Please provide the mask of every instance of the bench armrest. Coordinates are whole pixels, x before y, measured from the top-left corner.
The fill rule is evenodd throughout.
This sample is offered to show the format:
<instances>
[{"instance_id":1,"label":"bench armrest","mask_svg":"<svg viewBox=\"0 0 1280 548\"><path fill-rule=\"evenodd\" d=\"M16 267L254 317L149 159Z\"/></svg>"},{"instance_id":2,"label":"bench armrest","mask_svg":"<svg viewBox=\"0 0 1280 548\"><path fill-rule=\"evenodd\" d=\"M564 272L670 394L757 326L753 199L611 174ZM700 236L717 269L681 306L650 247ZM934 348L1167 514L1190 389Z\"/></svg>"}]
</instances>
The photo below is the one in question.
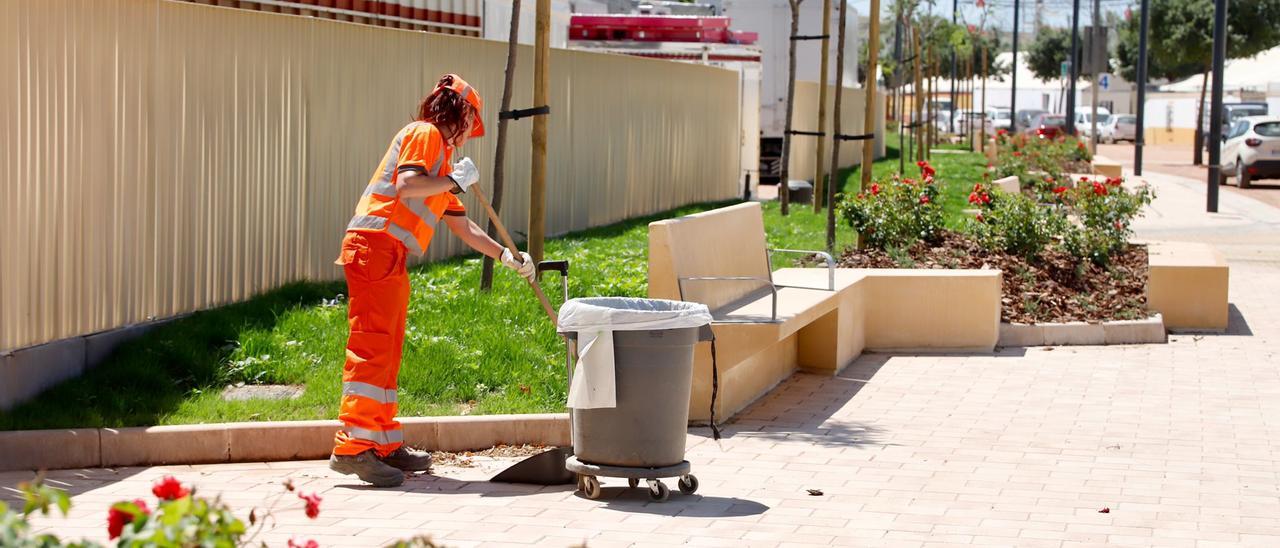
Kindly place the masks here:
<instances>
[{"instance_id":1,"label":"bench armrest","mask_svg":"<svg viewBox=\"0 0 1280 548\"><path fill-rule=\"evenodd\" d=\"M777 322L777 305L778 293L776 288L772 281L764 278L748 276L699 276L697 277L681 277L677 278L679 291L681 299L685 299L683 287L685 281L757 281L770 289L772 297L771 308L771 321ZM721 323L735 323L733 322L718 322Z\"/></svg>"},{"instance_id":2,"label":"bench armrest","mask_svg":"<svg viewBox=\"0 0 1280 548\"><path fill-rule=\"evenodd\" d=\"M835 262L831 254L822 251L783 249L768 249L766 253L770 255L770 263L771 261L771 253L776 252L811 255L817 255L824 259L828 270L828 291L835 291L834 281L835 275Z\"/></svg>"}]
</instances>

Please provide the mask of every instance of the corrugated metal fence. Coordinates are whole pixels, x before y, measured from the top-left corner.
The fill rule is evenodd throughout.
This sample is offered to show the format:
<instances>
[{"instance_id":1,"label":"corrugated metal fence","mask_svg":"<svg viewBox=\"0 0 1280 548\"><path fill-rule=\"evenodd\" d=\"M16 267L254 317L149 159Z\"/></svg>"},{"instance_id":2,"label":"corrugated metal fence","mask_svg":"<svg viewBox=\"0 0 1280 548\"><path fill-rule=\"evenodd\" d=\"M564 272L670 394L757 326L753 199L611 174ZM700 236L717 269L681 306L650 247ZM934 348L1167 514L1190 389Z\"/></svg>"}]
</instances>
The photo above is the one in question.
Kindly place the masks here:
<instances>
[{"instance_id":1,"label":"corrugated metal fence","mask_svg":"<svg viewBox=\"0 0 1280 548\"><path fill-rule=\"evenodd\" d=\"M805 131L815 131L820 90L817 82L807 81L797 81L793 116L795 129ZM792 138L789 177L793 179L813 180L815 173L816 149L819 138L812 136L796 136ZM858 135L864 133L864 89L843 88L841 132L847 135ZM831 132L833 127L835 86L828 86L826 117L826 126L820 130L827 135L821 139L825 141L824 172L828 171L832 146ZM875 157L879 158L885 155L884 130L885 96L879 92L876 96ZM840 167L860 166L862 157L862 141L842 141L840 152Z\"/></svg>"},{"instance_id":2,"label":"corrugated metal fence","mask_svg":"<svg viewBox=\"0 0 1280 548\"><path fill-rule=\"evenodd\" d=\"M486 95L486 124L495 134L506 48L503 43L157 0L0 0L0 91L0 172L3 178L0 217L0 350L17 348L235 301L295 279L335 279L341 272L332 262L353 207L392 135L409 119L421 96L442 72L457 71ZM548 233L558 234L688 204L738 196L739 141L737 73L705 66L560 50L552 51ZM530 124L524 120L512 124L504 221L518 231L527 226ZM514 107L531 107L531 49L523 48ZM463 147L485 174L492 173L493 134ZM459 253L462 244L443 231L431 247L430 259Z\"/></svg>"}]
</instances>

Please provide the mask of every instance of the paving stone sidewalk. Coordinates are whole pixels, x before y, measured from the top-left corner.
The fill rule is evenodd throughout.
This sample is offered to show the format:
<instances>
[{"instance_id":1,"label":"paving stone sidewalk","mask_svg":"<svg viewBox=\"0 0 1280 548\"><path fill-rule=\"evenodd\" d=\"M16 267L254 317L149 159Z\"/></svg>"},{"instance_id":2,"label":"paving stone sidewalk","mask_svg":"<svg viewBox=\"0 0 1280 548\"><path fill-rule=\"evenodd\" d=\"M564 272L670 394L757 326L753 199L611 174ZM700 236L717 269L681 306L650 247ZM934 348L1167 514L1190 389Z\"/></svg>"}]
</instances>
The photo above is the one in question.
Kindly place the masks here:
<instances>
[{"instance_id":1,"label":"paving stone sidewalk","mask_svg":"<svg viewBox=\"0 0 1280 548\"><path fill-rule=\"evenodd\" d=\"M322 461L51 472L52 482L75 492L72 517L37 519L38 525L67 536L105 540L106 506L116 500L148 496L151 481L169 473L241 508L269 504L288 477L303 490L324 496L320 518L306 519L297 500L286 497L275 527L259 539L280 547L290 538L314 539L326 546L371 546L425 533L448 546L637 546L660 545L731 546L935 546L960 545L1049 546L1280 546L1280 271L1280 237L1260 235L1268 221L1238 212L1225 214L1257 221L1241 227L1252 247L1231 248L1233 321L1227 334L1174 334L1167 345L1002 349L993 354L919 355L866 354L836 378L798 374L739 416L717 443L704 429L691 431L689 457L702 484L698 495L656 504L620 481L607 480L602 500L579 498L570 488L499 485L482 481L510 461L477 459L473 468L440 468L435 475L411 478L401 489L376 490L329 472ZM1182 219L1188 239L1198 235L1194 215L1178 213L1179 180L1155 178L1162 215ZM1155 221L1146 236L1179 236L1178 227ZM13 486L29 474L0 473L0 486Z\"/></svg>"}]
</instances>

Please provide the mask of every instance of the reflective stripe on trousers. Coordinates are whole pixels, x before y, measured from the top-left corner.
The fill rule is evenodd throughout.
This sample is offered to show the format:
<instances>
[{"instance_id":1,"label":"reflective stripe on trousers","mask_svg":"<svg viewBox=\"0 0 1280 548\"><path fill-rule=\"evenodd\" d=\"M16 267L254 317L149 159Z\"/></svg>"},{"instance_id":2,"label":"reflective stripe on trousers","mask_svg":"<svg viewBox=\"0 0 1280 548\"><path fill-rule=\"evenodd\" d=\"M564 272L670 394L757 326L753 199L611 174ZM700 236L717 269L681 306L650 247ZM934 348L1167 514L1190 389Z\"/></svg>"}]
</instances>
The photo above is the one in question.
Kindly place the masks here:
<instances>
[{"instance_id":1,"label":"reflective stripe on trousers","mask_svg":"<svg viewBox=\"0 0 1280 548\"><path fill-rule=\"evenodd\" d=\"M403 435L400 425L395 419L398 409L396 390L401 357L409 292L409 281L405 270L406 250L391 235L384 233L348 232L343 242L344 271L348 288L348 315L350 334L347 344L339 418L344 428L335 434L335 455L355 455L372 449L382 456L402 445Z\"/></svg>"}]
</instances>

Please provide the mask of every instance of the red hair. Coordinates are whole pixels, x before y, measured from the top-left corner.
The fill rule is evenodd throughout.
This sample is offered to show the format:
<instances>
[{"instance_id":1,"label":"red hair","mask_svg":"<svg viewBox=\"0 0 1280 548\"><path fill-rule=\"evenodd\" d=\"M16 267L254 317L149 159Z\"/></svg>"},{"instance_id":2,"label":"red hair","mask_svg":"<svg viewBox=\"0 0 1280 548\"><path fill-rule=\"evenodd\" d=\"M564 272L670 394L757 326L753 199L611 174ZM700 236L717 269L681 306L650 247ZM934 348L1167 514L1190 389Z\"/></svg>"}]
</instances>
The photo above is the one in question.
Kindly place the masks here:
<instances>
[{"instance_id":1,"label":"red hair","mask_svg":"<svg viewBox=\"0 0 1280 548\"><path fill-rule=\"evenodd\" d=\"M448 87L453 83L453 75L445 75L440 80L434 90L422 100L418 108L416 119L441 127L448 127L456 131L464 127L466 122L475 116L474 107L453 90Z\"/></svg>"}]
</instances>

